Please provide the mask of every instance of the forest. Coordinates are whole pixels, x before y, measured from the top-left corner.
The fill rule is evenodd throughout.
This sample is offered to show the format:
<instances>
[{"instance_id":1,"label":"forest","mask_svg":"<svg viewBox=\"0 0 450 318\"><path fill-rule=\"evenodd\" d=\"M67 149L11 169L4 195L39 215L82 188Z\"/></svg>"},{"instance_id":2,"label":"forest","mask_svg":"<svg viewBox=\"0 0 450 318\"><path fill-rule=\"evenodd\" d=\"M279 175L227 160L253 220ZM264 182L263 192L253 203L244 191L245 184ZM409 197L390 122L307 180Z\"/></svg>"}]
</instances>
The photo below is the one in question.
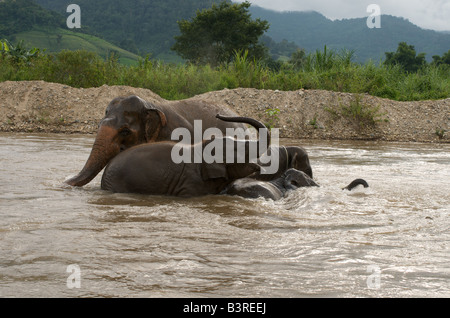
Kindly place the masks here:
<instances>
[{"instance_id":1,"label":"forest","mask_svg":"<svg viewBox=\"0 0 450 318\"><path fill-rule=\"evenodd\" d=\"M89 30L101 30L114 41L124 41L121 36L128 34L129 48L138 43L145 43L152 53L144 55L145 49L135 48L142 56L133 65L120 64L118 53L114 50L104 58L94 52L85 50L65 50L50 54L45 52L46 47L30 48L21 42L17 43L0 38L0 81L40 80L65 84L75 87L94 87L106 84L148 88L166 99L182 99L209 91L241 87L280 90L317 89L356 93L366 93L395 100L415 100L448 98L450 94L450 49L434 56L432 62L426 61L424 53L416 49L413 44L401 41L389 51L385 51L385 61L369 61L362 63L355 60L355 50L335 49L326 45L314 51L307 52L288 40L277 43L269 37L261 36L261 42L278 50L276 56L273 49L267 59L253 59L245 47L235 49L231 60L214 65L189 63L170 63L156 57L151 45L159 46L162 51L172 47L175 39L157 41L158 36L172 32L178 34L177 24L163 33L151 32L163 26L162 20L183 16L190 20L198 8L194 3L201 3L206 7L210 6L212 1L152 1L153 8L144 0L130 0L125 7L117 1L90 1L79 0L82 10L82 25L93 18L91 26L81 28L82 32ZM31 28L39 24L52 29L65 22L62 14L52 13L37 6L30 0L6 1L0 3L1 38ZM38 0L45 6L59 6L61 10L66 8L64 1ZM102 11L105 18L95 24L94 12ZM12 12L13 4L23 5L23 9ZM137 23L126 23L121 18L126 16ZM173 11L169 6L177 3L184 3ZM31 19L32 23L13 23L23 19ZM275 61L274 56L284 58Z\"/></svg>"}]
</instances>

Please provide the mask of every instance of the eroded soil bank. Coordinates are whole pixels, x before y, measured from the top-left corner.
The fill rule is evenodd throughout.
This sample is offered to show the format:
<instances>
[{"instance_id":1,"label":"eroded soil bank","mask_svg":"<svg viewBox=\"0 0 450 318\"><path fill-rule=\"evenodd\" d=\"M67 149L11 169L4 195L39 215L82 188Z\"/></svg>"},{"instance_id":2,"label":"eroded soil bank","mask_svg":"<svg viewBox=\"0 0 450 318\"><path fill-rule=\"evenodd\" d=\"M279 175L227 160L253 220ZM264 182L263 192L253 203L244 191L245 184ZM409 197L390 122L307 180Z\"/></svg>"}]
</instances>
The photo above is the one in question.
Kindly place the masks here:
<instances>
[{"instance_id":1,"label":"eroded soil bank","mask_svg":"<svg viewBox=\"0 0 450 318\"><path fill-rule=\"evenodd\" d=\"M322 139L406 141L429 142L450 142L449 132L450 128L450 99L421 101L401 102L365 95L316 90L280 91L239 88L211 92L191 97L231 108L242 116L248 116L258 119L271 126L280 128L280 137L302 139ZM104 86L93 88L75 88L64 85L39 81L25 81L15 82L7 81L0 83L0 131L9 132L95 133L108 103L115 97L134 94L149 101L160 103L171 103L150 90L125 86ZM350 107L376 110L373 117L377 120L374 124L365 124L356 118L345 114L344 109Z\"/></svg>"}]
</instances>

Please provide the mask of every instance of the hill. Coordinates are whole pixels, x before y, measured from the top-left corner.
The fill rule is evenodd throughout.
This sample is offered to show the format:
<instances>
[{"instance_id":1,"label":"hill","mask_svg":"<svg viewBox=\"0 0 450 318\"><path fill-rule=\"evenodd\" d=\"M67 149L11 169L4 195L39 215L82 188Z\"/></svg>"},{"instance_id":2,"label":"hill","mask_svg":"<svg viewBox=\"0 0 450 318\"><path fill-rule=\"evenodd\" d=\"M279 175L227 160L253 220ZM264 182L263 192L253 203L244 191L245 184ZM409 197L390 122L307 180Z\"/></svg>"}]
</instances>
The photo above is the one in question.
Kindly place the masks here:
<instances>
[{"instance_id":1,"label":"hill","mask_svg":"<svg viewBox=\"0 0 450 318\"><path fill-rule=\"evenodd\" d=\"M182 61L174 52L170 50L174 43L174 36L179 34L177 20L188 19L194 16L197 10L211 7L212 3L221 1L207 0L129 0L125 2L120 0L76 0L81 9L81 18L82 28L89 27L89 33L100 36L106 40L135 53L143 55L150 53L155 58L173 62ZM47 8L66 16L66 8L72 1L50 0L35 0L35 2Z\"/></svg>"},{"instance_id":2,"label":"hill","mask_svg":"<svg viewBox=\"0 0 450 318\"><path fill-rule=\"evenodd\" d=\"M264 9L253 5L250 9L253 17L267 20L271 24L267 34L276 41L287 40L295 43L310 53L317 49L322 50L325 45L330 48L338 50L344 49L355 50L356 59L362 62L371 59L377 62L385 58L384 52L395 52L399 42L406 42L410 45L414 45L417 53L426 53L426 60L431 61L433 55L441 55L450 49L450 34L422 29L405 19L387 15L381 15L381 28L368 28L366 22L367 18L346 19L331 21L318 12L278 12Z\"/></svg>"},{"instance_id":3,"label":"hill","mask_svg":"<svg viewBox=\"0 0 450 318\"><path fill-rule=\"evenodd\" d=\"M324 46L338 50L344 49L355 50L356 60L363 62L371 59L377 62L385 58L385 52L395 52L399 42L406 42L415 47L417 53L426 53L426 60L431 61L433 55L442 55L450 49L450 33L421 29L405 19L386 15L381 15L381 29L369 29L366 24L366 18L348 19L332 21L317 12L276 12L251 5L250 10L253 17L269 21L270 28L262 40L269 47L273 57L286 59L298 46L303 48L308 52L313 52L317 49L323 50ZM90 34L97 36L115 45L115 48L98 48L94 50L104 57L110 50L120 51L117 47L141 56L151 53L152 57L169 62L179 62L183 60L170 49L174 43L174 36L179 34L177 20L192 18L198 10L208 8L219 0L130 0L125 2L118 0L76 0L81 9L81 29L74 33ZM72 1L50 0L7 0L0 3L21 4L14 14L1 9L0 16L0 38L6 34L13 35L18 34L25 39L41 38L35 45L42 47L40 43L47 43L49 51L60 50L63 42L55 42L58 38L69 44L69 33L63 33L58 28L69 31L65 25L65 20L69 14L65 11ZM44 35L35 33L27 34L22 32L36 31L36 27L48 30L49 35L46 40ZM89 47L97 42L92 40L78 46ZM85 40L82 35L70 35L71 40L77 38ZM125 57L125 53L121 53L124 60L129 61L130 57Z\"/></svg>"},{"instance_id":4,"label":"hill","mask_svg":"<svg viewBox=\"0 0 450 318\"><path fill-rule=\"evenodd\" d=\"M112 52L119 55L119 61L124 64L133 64L138 61L139 56L127 51L100 38L87 34L67 29L64 16L41 7L30 0L8 0L0 2L0 38L4 38L8 39L12 42L24 41L26 46L44 49L49 53L53 53L58 52L64 49L73 50L86 50L94 52L105 58Z\"/></svg>"},{"instance_id":5,"label":"hill","mask_svg":"<svg viewBox=\"0 0 450 318\"><path fill-rule=\"evenodd\" d=\"M136 64L140 57L136 54L130 52L123 49L100 38L87 34L71 31L61 28L49 28L37 27L35 26L30 30L14 34L14 38L17 40L24 40L27 46L42 48L46 48L46 53L55 53L65 49L68 50L85 50L96 53L101 57L106 58L112 53L119 57L119 62L122 64L129 65Z\"/></svg>"}]
</instances>

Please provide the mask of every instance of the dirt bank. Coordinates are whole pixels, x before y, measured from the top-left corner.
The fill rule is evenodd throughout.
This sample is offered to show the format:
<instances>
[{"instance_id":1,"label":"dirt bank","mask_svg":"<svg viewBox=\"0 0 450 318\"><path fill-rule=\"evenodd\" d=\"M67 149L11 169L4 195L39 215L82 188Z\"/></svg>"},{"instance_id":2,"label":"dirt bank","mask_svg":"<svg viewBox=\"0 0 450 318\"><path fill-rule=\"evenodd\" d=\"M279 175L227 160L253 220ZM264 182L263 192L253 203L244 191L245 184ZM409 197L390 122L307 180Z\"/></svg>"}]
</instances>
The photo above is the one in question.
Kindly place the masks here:
<instances>
[{"instance_id":1,"label":"dirt bank","mask_svg":"<svg viewBox=\"0 0 450 318\"><path fill-rule=\"evenodd\" d=\"M279 91L238 88L231 90L227 89L198 95L191 99L199 99L230 107L243 116L250 116L280 128L280 137L294 138L333 139L343 139L352 140L356 139L398 141L439 142L450 142L450 98L432 101L399 102L371 96L318 90ZM134 94L150 101L170 103L148 89L136 88L124 86L109 86L105 85L96 88L80 89L59 84L40 81L28 81L14 82L0 82L0 131L9 132L95 133L100 119L103 117L106 106L114 97ZM366 125L349 116L342 115L343 108L351 105L373 108L378 107L378 122Z\"/></svg>"}]
</instances>

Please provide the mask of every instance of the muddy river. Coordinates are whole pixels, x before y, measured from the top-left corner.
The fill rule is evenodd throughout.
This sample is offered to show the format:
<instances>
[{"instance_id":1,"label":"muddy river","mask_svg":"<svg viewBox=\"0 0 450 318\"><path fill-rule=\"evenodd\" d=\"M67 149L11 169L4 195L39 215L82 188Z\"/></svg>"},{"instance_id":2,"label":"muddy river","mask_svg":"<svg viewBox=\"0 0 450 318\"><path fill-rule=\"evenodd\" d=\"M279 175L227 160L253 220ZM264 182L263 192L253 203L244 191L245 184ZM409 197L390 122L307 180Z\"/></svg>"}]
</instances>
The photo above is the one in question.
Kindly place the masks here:
<instances>
[{"instance_id":1,"label":"muddy river","mask_svg":"<svg viewBox=\"0 0 450 318\"><path fill-rule=\"evenodd\" d=\"M100 175L83 188L71 188L61 183L82 169L95 137L79 135L13 134L1 133L0 142L0 297L450 297L450 145L440 144L281 140L280 144L299 144L308 149L315 179L322 187L298 189L279 201L222 196L212 196L190 199L109 193L100 189ZM340 189L359 176L368 181L370 188L358 188L351 192Z\"/></svg>"}]
</instances>

